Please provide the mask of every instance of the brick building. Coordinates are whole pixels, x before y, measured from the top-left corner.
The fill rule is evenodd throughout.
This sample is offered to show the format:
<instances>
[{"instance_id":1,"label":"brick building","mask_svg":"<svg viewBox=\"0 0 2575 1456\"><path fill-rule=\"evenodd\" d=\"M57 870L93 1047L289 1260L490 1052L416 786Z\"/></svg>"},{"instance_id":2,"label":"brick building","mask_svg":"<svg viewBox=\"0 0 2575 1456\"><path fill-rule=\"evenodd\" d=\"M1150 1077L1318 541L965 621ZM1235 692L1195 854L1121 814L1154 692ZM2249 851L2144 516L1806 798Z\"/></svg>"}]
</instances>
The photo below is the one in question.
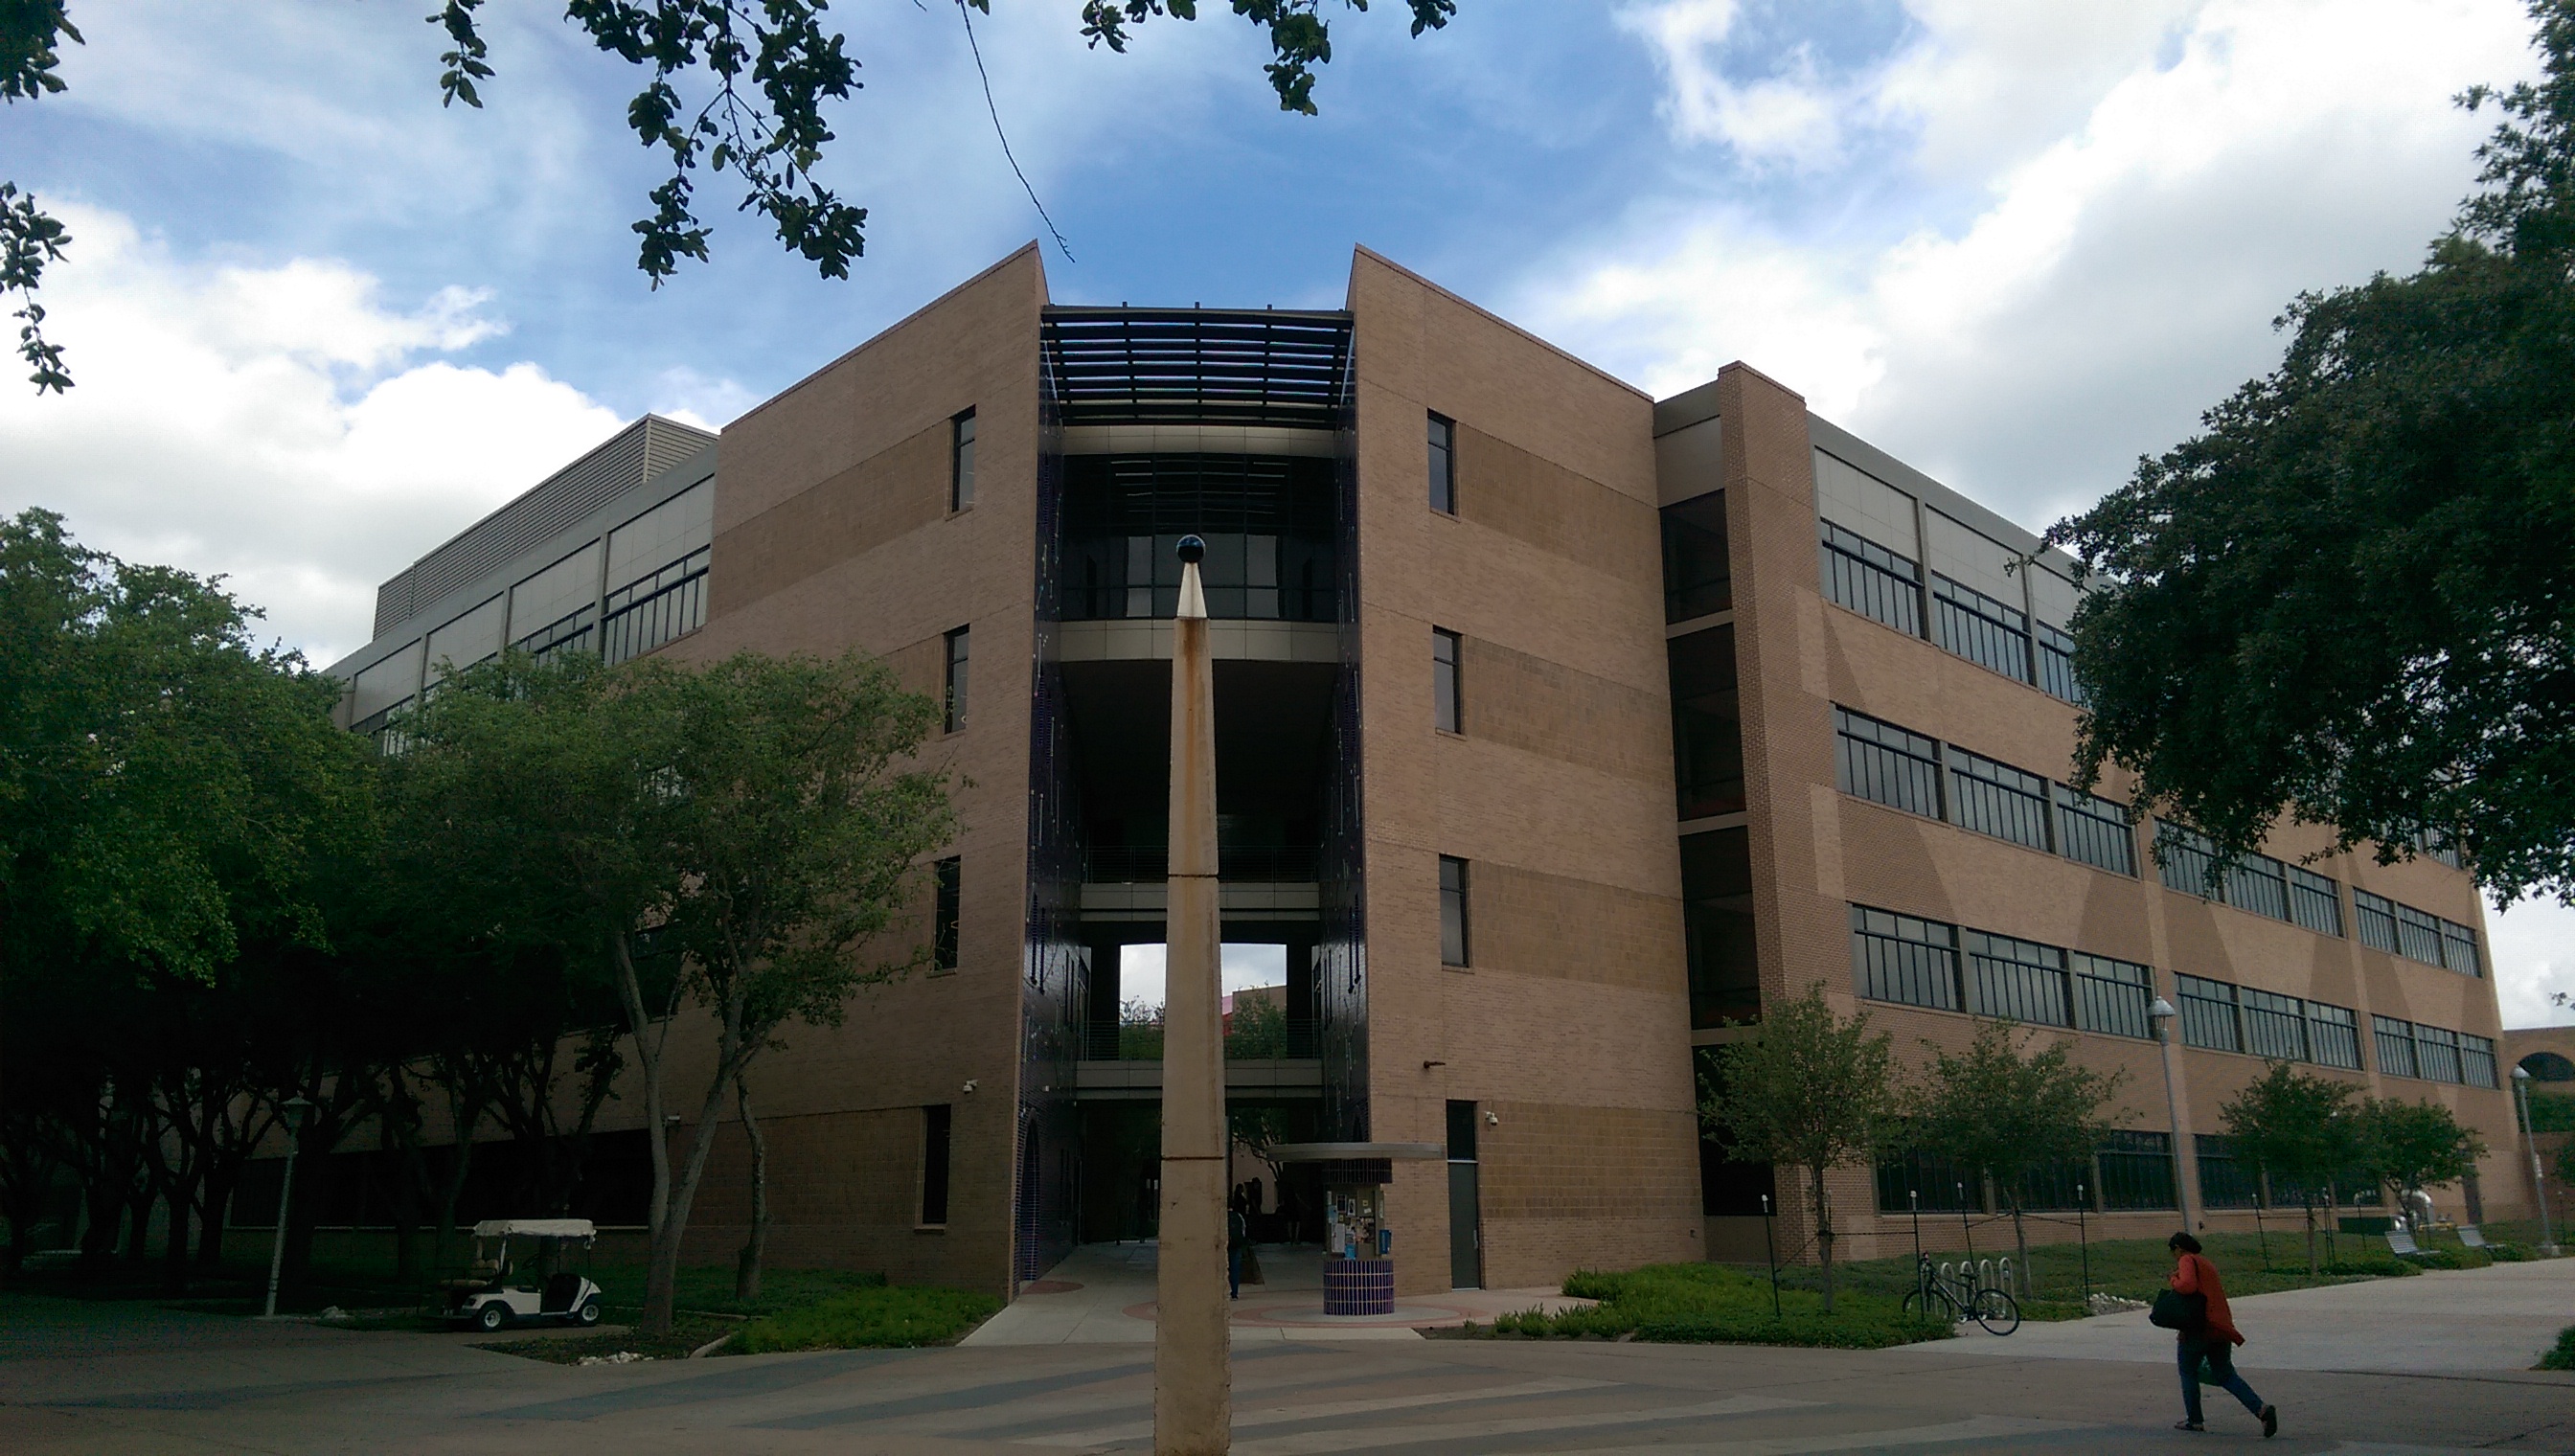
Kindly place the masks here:
<instances>
[{"instance_id":1,"label":"brick building","mask_svg":"<svg viewBox=\"0 0 2575 1456\"><path fill-rule=\"evenodd\" d=\"M513 645L629 657L869 650L950 708L933 753L964 773L963 824L913 929L938 944L939 971L864 992L840 1029L796 1028L755 1076L771 1151L774 1257L997 1288L1037 1276L1078 1241L1142 1234L1161 1069L1120 1017L1129 947L1159 942L1174 541L1204 535L1217 664L1226 938L1285 960L1288 1044L1229 1068L1230 1093L1319 1138L1448 1143L1452 1164L1394 1163L1387 1204L1403 1289L1539 1284L1575 1267L1758 1253L1767 1168L1730 1166L1697 1139L1693 1053L1810 983L1917 1044L1962 1042L1980 1011L2071 1038L2085 1063L2128 1072L2118 1137L2030 1199L2090 1208L2120 1232L2170 1227L2180 1195L2221 1222L2254 1195L2213 1134L2219 1105L2275 1055L2336 1069L2382 1094L2446 1100L2498 1149L2480 1190L2495 1215L2516 1204L2476 887L2454 863L2305 857L2322 839L2285 834L2268 859L2168 889L2146 840L2187 831L2126 823L2119 801L2066 788L2076 712L2063 651L2075 588L2030 536L1807 412L1797 396L1744 366L1659 403L1368 252L1355 254L1343 311L1059 309L1026 248L712 436L648 418L385 585L372 645L340 664L350 728L382 728L437 671ZM1852 1255L1895 1250L1910 1223L1877 1212L1984 1198L1916 1158L1836 1179ZM745 1217L735 1137L702 1192L691 1238L720 1258ZM2155 997L2180 1008L2169 1052L2146 1034Z\"/></svg>"}]
</instances>

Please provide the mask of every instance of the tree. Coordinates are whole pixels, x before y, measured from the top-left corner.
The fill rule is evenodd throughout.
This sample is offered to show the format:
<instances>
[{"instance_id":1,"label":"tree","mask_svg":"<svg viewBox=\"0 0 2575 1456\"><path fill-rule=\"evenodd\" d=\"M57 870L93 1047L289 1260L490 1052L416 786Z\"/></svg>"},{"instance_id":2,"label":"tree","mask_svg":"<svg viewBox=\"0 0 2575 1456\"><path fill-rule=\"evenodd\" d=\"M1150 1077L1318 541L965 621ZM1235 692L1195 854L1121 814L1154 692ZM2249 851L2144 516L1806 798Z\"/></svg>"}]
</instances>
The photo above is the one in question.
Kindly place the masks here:
<instances>
[{"instance_id":1,"label":"tree","mask_svg":"<svg viewBox=\"0 0 2575 1456\"><path fill-rule=\"evenodd\" d=\"M2229 856L2251 851L2280 819L2331 826L2345 850L2372 840L2382 860L2411 856L2426 835L2458 845L2499 900L2535 889L2575 897L2575 799L2560 787L2575 768L2575 0L2532 0L2545 74L2501 94L2475 88L2463 104L2498 102L2505 118L2481 150L2480 184L2417 273L2298 297L2279 322L2291 336L2281 365L2206 414L2201 435L2139 465L2131 482L2048 533L2086 564L2093 591L2075 617L2075 671L2090 702L2076 757L2087 780L2112 761L2137 774L2139 800L2197 825Z\"/></svg>"},{"instance_id":2,"label":"tree","mask_svg":"<svg viewBox=\"0 0 2575 1456\"><path fill-rule=\"evenodd\" d=\"M2359 1110L2359 1130L2365 1164L2393 1185L2399 1204L2406 1189L2427 1189L2457 1182L2469 1176L2487 1149L2477 1132L2460 1124L2448 1108L2432 1102L2405 1102L2392 1099L2369 1099Z\"/></svg>"},{"instance_id":3,"label":"tree","mask_svg":"<svg viewBox=\"0 0 2575 1456\"><path fill-rule=\"evenodd\" d=\"M847 100L862 84L845 35L825 20L829 0L567 0L566 17L604 51L651 76L627 107L626 120L642 147L666 154L671 173L648 197L653 211L631 229L640 237L638 265L657 289L684 257L706 261L713 229L697 214L697 173L733 174L743 192L737 211L766 216L783 246L837 280L863 252L867 209L849 204L818 180L835 133L823 115L826 102ZM0 180L0 291L20 295L21 351L39 393L70 388L61 350L43 339L44 309L34 301L44 264L59 260L71 238L12 183ZM1315 70L1330 59L1329 24L1321 0L1234 0L1235 13L1267 30L1274 57L1267 70L1283 110L1312 115ZM61 42L86 43L67 17L67 0L11 0L0 6L0 101L31 100L66 89L58 72ZM496 80L488 43L478 27L483 0L448 0L429 18L449 47L438 56L443 104L481 108L481 87ZM1156 16L1195 20L1198 0L1084 0L1080 16L1086 41L1123 54L1133 28ZM1412 36L1446 26L1456 0L1408 0ZM990 14L990 0L953 0L973 39L968 7ZM1368 0L1342 0L1364 12Z\"/></svg>"},{"instance_id":4,"label":"tree","mask_svg":"<svg viewBox=\"0 0 2575 1456\"><path fill-rule=\"evenodd\" d=\"M941 720L935 700L906 690L886 664L854 652L836 660L744 654L692 671L649 660L636 666L634 701L668 716L672 756L658 785L668 796L681 880L664 929L681 958L680 985L715 1022L716 1053L683 1169L673 1181L653 1241L642 1328L658 1334L670 1328L680 1252L692 1204L730 1092L748 1109L744 1080L761 1052L778 1045L787 1024L839 1025L854 992L927 963L931 947L921 939L881 959L861 954L916 898L926 858L957 830L947 772L910 762ZM741 1280L757 1287L758 1264L747 1260Z\"/></svg>"},{"instance_id":5,"label":"tree","mask_svg":"<svg viewBox=\"0 0 2575 1456\"><path fill-rule=\"evenodd\" d=\"M2030 1177L2070 1162L2087 1165L2106 1128L2101 1113L2124 1078L2117 1073L2105 1075L2072 1063L2068 1041L2055 1038L2025 1057L2015 1042L2022 1028L2010 1021L1982 1021L1965 1052L1955 1056L1934 1047L1929 1072L1911 1100L1908 1128L1920 1146L1990 1180L1999 1197L2017 1215ZM2014 1218L2022 1293L2029 1293L2029 1259L2025 1233Z\"/></svg>"},{"instance_id":6,"label":"tree","mask_svg":"<svg viewBox=\"0 0 2575 1456\"><path fill-rule=\"evenodd\" d=\"M1833 1167L1866 1163L1896 1128L1897 1090L1888 1034L1870 1032L1865 1011L1843 1019L1830 1010L1818 985L1797 999L1766 1010L1754 1036L1722 1045L1714 1055L1715 1075L1701 1077L1699 1115L1703 1127L1734 1158L1802 1166L1808 1173L1810 1204L1821 1265L1824 1308L1833 1307L1832 1227L1827 1175Z\"/></svg>"},{"instance_id":7,"label":"tree","mask_svg":"<svg viewBox=\"0 0 2575 1456\"><path fill-rule=\"evenodd\" d=\"M2357 1085L2303 1071L2285 1062L2273 1062L2265 1075L2220 1107L2221 1120L2241 1161L2298 1190L2305 1209L2309 1273L2317 1272L2315 1190L2329 1187L2362 1161L2365 1148Z\"/></svg>"}]
</instances>

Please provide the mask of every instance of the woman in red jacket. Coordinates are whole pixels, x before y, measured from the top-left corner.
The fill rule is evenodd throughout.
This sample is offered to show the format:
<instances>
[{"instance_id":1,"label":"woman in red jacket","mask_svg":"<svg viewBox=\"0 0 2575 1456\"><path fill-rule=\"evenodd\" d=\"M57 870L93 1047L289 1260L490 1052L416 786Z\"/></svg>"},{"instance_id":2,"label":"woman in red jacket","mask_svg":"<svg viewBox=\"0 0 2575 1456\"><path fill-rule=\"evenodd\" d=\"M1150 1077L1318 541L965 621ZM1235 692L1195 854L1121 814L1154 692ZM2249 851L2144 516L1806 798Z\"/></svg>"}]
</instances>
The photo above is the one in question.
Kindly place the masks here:
<instances>
[{"instance_id":1,"label":"woman in red jacket","mask_svg":"<svg viewBox=\"0 0 2575 1456\"><path fill-rule=\"evenodd\" d=\"M2274 1436L2278 1428L2277 1407L2266 1404L2232 1366L2231 1347L2245 1343L2245 1337L2233 1324L2218 1269L2203 1255L2201 1242L2187 1232L2173 1233L2167 1247L2176 1254L2176 1265L2168 1283L2175 1292L2204 1296L2206 1304L2205 1321L2198 1329L2184 1329L2177 1333L2178 1363L2186 1416L2175 1428L2194 1432L2205 1429L2199 1391L2199 1366L2205 1361L2217 1384L2235 1396L2261 1422L2264 1438Z\"/></svg>"}]
</instances>

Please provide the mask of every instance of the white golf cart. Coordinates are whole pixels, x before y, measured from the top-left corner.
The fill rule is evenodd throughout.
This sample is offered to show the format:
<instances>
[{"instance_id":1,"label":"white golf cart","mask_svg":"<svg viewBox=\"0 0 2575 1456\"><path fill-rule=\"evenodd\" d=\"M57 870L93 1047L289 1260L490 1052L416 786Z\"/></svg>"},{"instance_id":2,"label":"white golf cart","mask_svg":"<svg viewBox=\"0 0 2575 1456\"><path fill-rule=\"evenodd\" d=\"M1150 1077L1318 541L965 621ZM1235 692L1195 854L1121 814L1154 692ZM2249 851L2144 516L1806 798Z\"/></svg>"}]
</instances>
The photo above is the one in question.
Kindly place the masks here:
<instances>
[{"instance_id":1,"label":"white golf cart","mask_svg":"<svg viewBox=\"0 0 2575 1456\"><path fill-rule=\"evenodd\" d=\"M597 1232L591 1219L518 1219L484 1221L474 1226L474 1260L467 1275L442 1281L444 1319L493 1332L522 1320L548 1320L583 1326L596 1325L602 1317L602 1290L588 1278L563 1267L570 1245L590 1248ZM532 1247L532 1272L523 1275L513 1257L513 1240Z\"/></svg>"}]
</instances>

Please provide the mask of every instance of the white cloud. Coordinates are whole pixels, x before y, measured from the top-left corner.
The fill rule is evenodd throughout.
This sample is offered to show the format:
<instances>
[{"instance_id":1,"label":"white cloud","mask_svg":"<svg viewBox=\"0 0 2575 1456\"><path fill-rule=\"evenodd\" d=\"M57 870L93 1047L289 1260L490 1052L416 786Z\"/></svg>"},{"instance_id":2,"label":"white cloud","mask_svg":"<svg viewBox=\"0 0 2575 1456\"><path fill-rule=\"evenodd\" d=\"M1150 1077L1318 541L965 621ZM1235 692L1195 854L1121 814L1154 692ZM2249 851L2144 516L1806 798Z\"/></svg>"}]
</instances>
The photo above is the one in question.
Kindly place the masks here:
<instances>
[{"instance_id":1,"label":"white cloud","mask_svg":"<svg viewBox=\"0 0 2575 1456\"><path fill-rule=\"evenodd\" d=\"M63 212L77 245L48 275L49 328L67 349L78 384L66 397L0 389L0 509L41 506L64 513L79 539L130 560L227 575L236 595L267 610L269 631L324 663L368 640L376 584L427 550L605 438L621 424L615 413L532 364L470 369L437 357L501 332L475 292L448 287L409 310L386 301L376 280L342 262L299 258L271 268L193 266L175 259L117 214L70 207Z\"/></svg>"},{"instance_id":2,"label":"white cloud","mask_svg":"<svg viewBox=\"0 0 2575 1456\"><path fill-rule=\"evenodd\" d=\"M2550 999L2553 993L2566 993L2575 1000L2575 909L2552 900L2521 900L2500 911L2490 911L2487 918L2503 1024L2508 1027L2575 1024L2575 1005L2558 1005Z\"/></svg>"},{"instance_id":3,"label":"white cloud","mask_svg":"<svg viewBox=\"0 0 2575 1456\"><path fill-rule=\"evenodd\" d=\"M1842 149L1841 117L1849 110L1849 99L1824 83L1806 47L1791 48L1772 75L1744 84L1725 75L1720 62L1742 13L1738 0L1673 0L1663 4L1619 11L1619 25L1647 39L1670 87L1662 110L1674 134L1683 139L1723 143L1753 165L1781 164L1800 169L1817 169L1835 160Z\"/></svg>"}]
</instances>

